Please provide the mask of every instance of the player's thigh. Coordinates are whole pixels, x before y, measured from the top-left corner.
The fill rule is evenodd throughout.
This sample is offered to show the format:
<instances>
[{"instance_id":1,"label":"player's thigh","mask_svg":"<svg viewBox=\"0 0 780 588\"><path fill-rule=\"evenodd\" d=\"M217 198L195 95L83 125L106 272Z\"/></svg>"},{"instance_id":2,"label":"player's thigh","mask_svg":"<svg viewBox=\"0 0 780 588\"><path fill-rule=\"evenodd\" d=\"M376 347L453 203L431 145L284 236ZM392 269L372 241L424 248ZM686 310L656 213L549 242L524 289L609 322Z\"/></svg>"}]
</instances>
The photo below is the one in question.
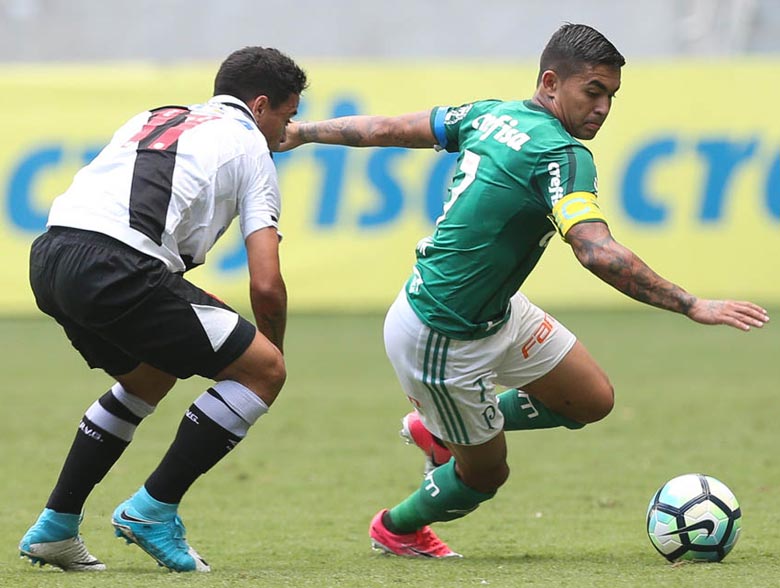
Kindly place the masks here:
<instances>
[{"instance_id":1,"label":"player's thigh","mask_svg":"<svg viewBox=\"0 0 780 588\"><path fill-rule=\"evenodd\" d=\"M159 268L145 277L152 285L138 303L109 324L101 326L101 335L121 346L129 355L162 371L180 378L198 375L211 379L239 358L252 345L257 329L228 305L184 279L181 275L172 274L163 268Z\"/></svg>"},{"instance_id":2,"label":"player's thigh","mask_svg":"<svg viewBox=\"0 0 780 588\"><path fill-rule=\"evenodd\" d=\"M506 328L502 330L508 339L507 351L497 369L498 384L525 389L526 384L536 380L553 370L564 358L577 341L575 335L552 316L531 302L522 294L518 292L510 299L511 311Z\"/></svg>"},{"instance_id":3,"label":"player's thigh","mask_svg":"<svg viewBox=\"0 0 780 588\"><path fill-rule=\"evenodd\" d=\"M497 382L508 387L521 389L542 402L549 408L577 422L588 423L602 418L611 410L613 398L612 389L607 376L571 331L549 314L518 293L512 299L512 313L508 330L511 334L512 342L506 355L498 369Z\"/></svg>"},{"instance_id":4,"label":"player's thigh","mask_svg":"<svg viewBox=\"0 0 780 588\"><path fill-rule=\"evenodd\" d=\"M479 445L493 438L502 430L503 422L495 393L493 364L504 352L502 339L494 336L474 341L458 341L432 330L422 323L411 308L402 292L388 311L384 331L386 351L404 392L418 411L425 426L435 435L445 441L459 445Z\"/></svg>"},{"instance_id":5,"label":"player's thigh","mask_svg":"<svg viewBox=\"0 0 780 588\"><path fill-rule=\"evenodd\" d=\"M552 410L571 419L584 424L597 421L608 415L614 404L614 393L613 388L607 376L583 345L578 341L555 368L540 378L525 385L523 390L539 400Z\"/></svg>"},{"instance_id":6,"label":"player's thigh","mask_svg":"<svg viewBox=\"0 0 780 588\"><path fill-rule=\"evenodd\" d=\"M129 372L114 376L115 378L127 392L143 400L150 405L155 406L163 399L176 383L176 377L145 363L140 363L138 366Z\"/></svg>"},{"instance_id":7,"label":"player's thigh","mask_svg":"<svg viewBox=\"0 0 780 588\"><path fill-rule=\"evenodd\" d=\"M253 344L257 332L255 327L223 302L189 282L180 275L171 273L163 263L105 235L72 229L52 228L34 243L31 254L31 280L40 308L53 316L64 326L70 339L92 367L102 368L112 375L127 375L143 363L178 378L186 378L195 374L212 378L243 355ZM137 379L152 381L153 377L142 373Z\"/></svg>"}]
</instances>

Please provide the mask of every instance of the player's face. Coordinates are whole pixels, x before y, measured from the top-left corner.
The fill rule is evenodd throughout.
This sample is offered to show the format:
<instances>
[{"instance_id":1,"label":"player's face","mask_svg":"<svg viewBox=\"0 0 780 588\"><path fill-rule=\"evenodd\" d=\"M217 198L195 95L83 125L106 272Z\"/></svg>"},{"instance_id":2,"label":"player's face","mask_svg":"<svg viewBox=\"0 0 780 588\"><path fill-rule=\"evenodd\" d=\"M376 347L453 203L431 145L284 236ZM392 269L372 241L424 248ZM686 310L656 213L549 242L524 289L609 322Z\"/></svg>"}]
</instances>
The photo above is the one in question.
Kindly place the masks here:
<instances>
[{"instance_id":1,"label":"player's face","mask_svg":"<svg viewBox=\"0 0 780 588\"><path fill-rule=\"evenodd\" d=\"M557 110L556 114L570 134L579 139L586 140L593 139L605 121L610 110L613 98L620 86L620 68L606 65L586 66L581 72L573 74L565 79L559 79L554 93Z\"/></svg>"},{"instance_id":2,"label":"player's face","mask_svg":"<svg viewBox=\"0 0 780 588\"><path fill-rule=\"evenodd\" d=\"M276 151L279 147L280 143L284 140L286 126L297 113L300 96L297 94L292 94L287 100L274 108L265 96L261 96L256 99L253 109L259 128L266 138L270 151Z\"/></svg>"}]
</instances>

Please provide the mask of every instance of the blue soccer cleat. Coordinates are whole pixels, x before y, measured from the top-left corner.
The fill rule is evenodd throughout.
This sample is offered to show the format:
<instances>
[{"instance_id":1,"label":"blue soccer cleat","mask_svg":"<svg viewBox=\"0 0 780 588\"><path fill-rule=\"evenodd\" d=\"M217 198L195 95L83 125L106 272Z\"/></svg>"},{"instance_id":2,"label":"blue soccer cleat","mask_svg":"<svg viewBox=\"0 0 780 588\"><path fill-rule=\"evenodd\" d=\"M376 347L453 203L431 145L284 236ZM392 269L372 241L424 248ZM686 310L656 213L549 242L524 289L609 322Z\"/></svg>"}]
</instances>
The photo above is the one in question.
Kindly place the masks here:
<instances>
[{"instance_id":1,"label":"blue soccer cleat","mask_svg":"<svg viewBox=\"0 0 780 588\"><path fill-rule=\"evenodd\" d=\"M33 565L38 565L42 566L46 564L57 567L65 571L102 571L107 568L102 562L89 553L78 533L81 515L63 513L59 513L47 508L41 514L34 525L28 530L19 543L20 557L29 559Z\"/></svg>"},{"instance_id":2,"label":"blue soccer cleat","mask_svg":"<svg viewBox=\"0 0 780 588\"><path fill-rule=\"evenodd\" d=\"M128 544L134 543L156 560L159 565L177 572L185 572L192 571L207 572L211 569L206 562L187 542L185 536L186 530L176 511L177 505L168 505L155 500L146 492L145 488L141 488L135 495L118 506L113 513L112 520L116 536L125 539Z\"/></svg>"}]
</instances>

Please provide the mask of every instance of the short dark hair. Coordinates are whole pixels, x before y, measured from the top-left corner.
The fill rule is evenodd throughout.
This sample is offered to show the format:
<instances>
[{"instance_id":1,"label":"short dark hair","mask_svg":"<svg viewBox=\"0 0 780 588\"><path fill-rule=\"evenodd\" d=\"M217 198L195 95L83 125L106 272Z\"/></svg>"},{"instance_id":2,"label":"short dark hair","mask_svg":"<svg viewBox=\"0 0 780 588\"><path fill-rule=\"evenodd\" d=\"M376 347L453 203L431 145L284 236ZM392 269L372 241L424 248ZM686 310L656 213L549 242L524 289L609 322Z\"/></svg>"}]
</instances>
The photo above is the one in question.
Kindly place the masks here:
<instances>
[{"instance_id":1,"label":"short dark hair","mask_svg":"<svg viewBox=\"0 0 780 588\"><path fill-rule=\"evenodd\" d=\"M547 70L555 71L561 78L566 78L582 70L584 65L607 65L619 68L625 65L625 59L610 41L598 31L588 25L580 24L564 23L552 36L542 52L537 84L541 81L542 74Z\"/></svg>"},{"instance_id":2,"label":"short dark hair","mask_svg":"<svg viewBox=\"0 0 780 588\"><path fill-rule=\"evenodd\" d=\"M256 46L248 46L233 52L222 63L216 75L214 85L214 95L227 94L238 98L247 103L258 96L263 95L268 97L271 107L277 107L286 101L293 94L300 95L307 86L307 78L305 72L289 57L276 49Z\"/></svg>"}]
</instances>

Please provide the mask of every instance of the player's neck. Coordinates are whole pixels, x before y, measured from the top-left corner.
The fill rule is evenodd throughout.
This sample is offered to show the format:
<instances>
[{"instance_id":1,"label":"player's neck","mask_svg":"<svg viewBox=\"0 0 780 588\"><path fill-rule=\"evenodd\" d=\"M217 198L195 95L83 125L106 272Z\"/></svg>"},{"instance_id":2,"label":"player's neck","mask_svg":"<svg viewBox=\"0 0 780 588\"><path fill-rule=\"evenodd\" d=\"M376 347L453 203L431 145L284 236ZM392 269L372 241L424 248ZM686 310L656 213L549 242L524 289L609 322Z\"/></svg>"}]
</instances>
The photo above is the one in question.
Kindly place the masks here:
<instances>
[{"instance_id":1,"label":"player's neck","mask_svg":"<svg viewBox=\"0 0 780 588\"><path fill-rule=\"evenodd\" d=\"M531 102L543 108L553 114L555 114L554 106L552 98L537 90L531 99Z\"/></svg>"}]
</instances>

